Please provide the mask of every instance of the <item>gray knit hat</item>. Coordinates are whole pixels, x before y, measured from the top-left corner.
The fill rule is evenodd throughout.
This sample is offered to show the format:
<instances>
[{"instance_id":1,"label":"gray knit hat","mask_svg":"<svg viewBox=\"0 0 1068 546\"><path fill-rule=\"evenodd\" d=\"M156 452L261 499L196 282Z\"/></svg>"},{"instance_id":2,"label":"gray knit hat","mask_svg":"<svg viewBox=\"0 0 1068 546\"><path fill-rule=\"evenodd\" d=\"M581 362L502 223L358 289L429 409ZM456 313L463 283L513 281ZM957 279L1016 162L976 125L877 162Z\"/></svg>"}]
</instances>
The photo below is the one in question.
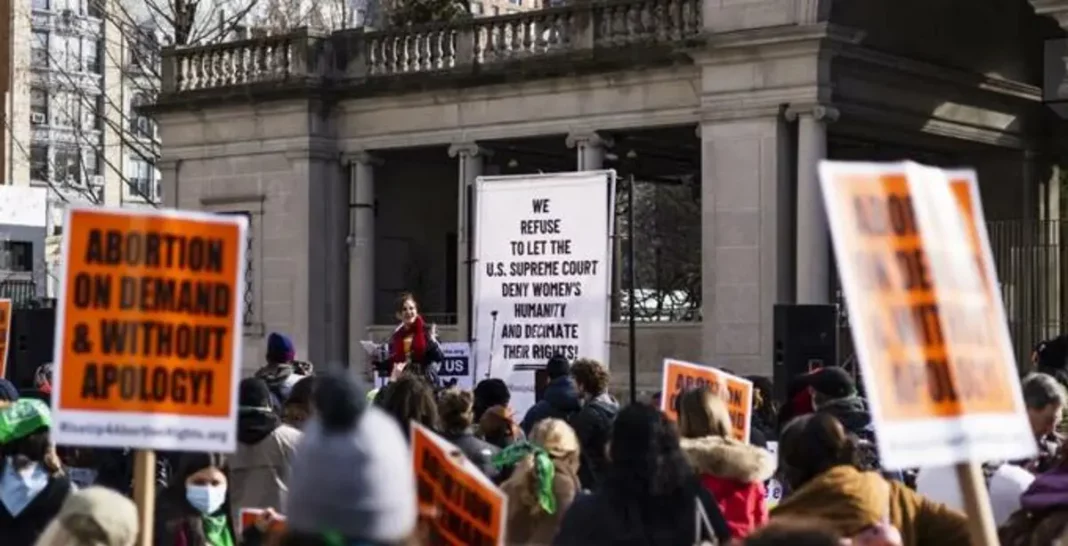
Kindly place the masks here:
<instances>
[{"instance_id":1,"label":"gray knit hat","mask_svg":"<svg viewBox=\"0 0 1068 546\"><path fill-rule=\"evenodd\" d=\"M348 376L324 376L319 379L314 396L315 416L305 427L303 436L294 453L288 485L289 489L285 510L288 526L295 531L310 533L338 533L348 540L395 542L408 538L415 530L417 515L416 487L412 459L407 443L394 419L375 407L367 407L365 390Z\"/></svg>"}]
</instances>

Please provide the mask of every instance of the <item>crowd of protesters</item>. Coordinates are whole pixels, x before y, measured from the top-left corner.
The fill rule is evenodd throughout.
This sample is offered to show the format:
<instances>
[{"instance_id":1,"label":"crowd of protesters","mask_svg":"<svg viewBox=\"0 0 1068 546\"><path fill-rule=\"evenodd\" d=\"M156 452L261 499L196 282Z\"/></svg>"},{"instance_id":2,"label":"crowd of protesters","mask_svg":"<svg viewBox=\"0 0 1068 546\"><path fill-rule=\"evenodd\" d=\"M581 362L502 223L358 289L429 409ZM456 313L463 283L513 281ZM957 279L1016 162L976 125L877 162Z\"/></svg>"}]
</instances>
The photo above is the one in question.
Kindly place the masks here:
<instances>
[{"instance_id":1,"label":"crowd of protesters","mask_svg":"<svg viewBox=\"0 0 1068 546\"><path fill-rule=\"evenodd\" d=\"M439 383L433 365L441 355L434 326L425 324L410 296L398 308L402 323L392 335L383 372L391 381L375 391L353 372L324 372L296 359L293 343L282 334L269 335L264 368L240 383L236 453L159 453L153 535L156 546L350 546L432 544L426 529L439 514L419 513L410 445L411 422L435 431L507 495L506 545L824 545L936 546L970 544L968 522L952 469L926 468L916 472L889 472L880 467L871 415L853 377L840 367L823 368L797 378L785 404L775 407L768 379L755 377L750 442L734 440L727 404L708 388L686 390L675 400L676 423L658 409L659 396L622 405L611 395L608 368L594 360L553 358L545 364L550 381L539 401L519 419L512 407L509 389L500 379L482 379L471 392ZM0 379L0 546L131 546L139 533L137 511L131 500L133 454L126 450L57 448L50 440L51 416L46 396L23 396L9 383ZM1068 341L1058 338L1036 348L1036 371L1022 377L1023 392L1039 455L1030 461L987 462L991 501L1005 546L1050 545L1068 541L1068 451L1056 430L1068 402L1064 386ZM765 495L772 479L786 490L782 501L770 509ZM240 509L264 508L254 525L241 524ZM265 533L284 518L284 534ZM50 383L46 369L38 385L45 390Z\"/></svg>"}]
</instances>

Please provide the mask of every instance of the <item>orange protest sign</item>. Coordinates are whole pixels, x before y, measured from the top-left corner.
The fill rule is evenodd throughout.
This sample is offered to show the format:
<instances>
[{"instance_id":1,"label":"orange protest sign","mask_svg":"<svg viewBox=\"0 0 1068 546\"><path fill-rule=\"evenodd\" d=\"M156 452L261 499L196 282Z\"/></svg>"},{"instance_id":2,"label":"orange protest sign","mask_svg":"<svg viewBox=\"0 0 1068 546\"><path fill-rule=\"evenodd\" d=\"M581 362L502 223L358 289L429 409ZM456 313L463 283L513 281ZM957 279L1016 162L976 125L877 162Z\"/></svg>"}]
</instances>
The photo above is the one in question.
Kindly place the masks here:
<instances>
[{"instance_id":1,"label":"orange protest sign","mask_svg":"<svg viewBox=\"0 0 1068 546\"><path fill-rule=\"evenodd\" d=\"M752 383L746 379L732 375L717 369L674 359L665 359L663 363L661 410L673 420L678 420L676 409L678 398L689 388L707 387L726 401L732 422L733 436L740 441L748 442L750 437L753 388Z\"/></svg>"},{"instance_id":2,"label":"orange protest sign","mask_svg":"<svg viewBox=\"0 0 1068 546\"><path fill-rule=\"evenodd\" d=\"M504 494L495 486L451 444L414 421L411 426L412 434L413 464L416 476L420 517L429 518L430 544L487 546L504 544L507 500Z\"/></svg>"},{"instance_id":3,"label":"orange protest sign","mask_svg":"<svg viewBox=\"0 0 1068 546\"><path fill-rule=\"evenodd\" d=\"M190 213L75 208L68 211L63 246L64 275L60 287L55 353L57 360L53 398L56 442L80 445L117 445L147 449L231 451L235 448L236 392L240 371L241 332L241 303L246 224L243 217Z\"/></svg>"},{"instance_id":4,"label":"orange protest sign","mask_svg":"<svg viewBox=\"0 0 1068 546\"><path fill-rule=\"evenodd\" d=\"M8 355L8 349L10 338L11 317L12 303L10 299L0 299L0 378L6 378L6 367Z\"/></svg>"},{"instance_id":5,"label":"orange protest sign","mask_svg":"<svg viewBox=\"0 0 1068 546\"><path fill-rule=\"evenodd\" d=\"M933 464L932 456L947 464L975 454L976 445L985 458L1014 458L1004 454L991 456L987 448L1020 434L1022 402L982 217L974 182L963 171L931 177L930 170L915 171L924 181L911 180L906 164L887 165L823 162L820 173L840 274L847 298L863 378L872 403L881 450L892 461ZM950 421L976 423L976 416L990 417L986 424L1004 435L971 445L962 442L960 427ZM1025 433L1021 445L1034 447ZM926 184L917 195L916 183ZM942 183L940 194L931 185Z\"/></svg>"}]
</instances>

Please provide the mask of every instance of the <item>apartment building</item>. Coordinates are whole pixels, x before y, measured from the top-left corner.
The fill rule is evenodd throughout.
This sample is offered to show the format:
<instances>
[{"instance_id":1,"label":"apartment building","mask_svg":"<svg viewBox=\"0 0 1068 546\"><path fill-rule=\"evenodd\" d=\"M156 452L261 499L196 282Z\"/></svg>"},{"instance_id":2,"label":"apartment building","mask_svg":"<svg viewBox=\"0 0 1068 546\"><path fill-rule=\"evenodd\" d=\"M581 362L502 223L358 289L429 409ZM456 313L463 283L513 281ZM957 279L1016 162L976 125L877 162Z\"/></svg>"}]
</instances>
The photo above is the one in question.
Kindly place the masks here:
<instances>
[{"instance_id":1,"label":"apartment building","mask_svg":"<svg viewBox=\"0 0 1068 546\"><path fill-rule=\"evenodd\" d=\"M2 183L49 188L51 200L61 209L66 203L91 203L112 206L144 206L159 199L159 174L153 161L158 155L158 141L153 122L136 114L133 107L147 100L158 84L153 82L155 67L144 66L154 60L153 53L140 50L154 44L150 34L142 39L138 28L122 24L100 11L106 3L95 0L28 0L13 3L10 47L11 85L5 101L6 118L4 152L8 160Z\"/></svg>"}]
</instances>

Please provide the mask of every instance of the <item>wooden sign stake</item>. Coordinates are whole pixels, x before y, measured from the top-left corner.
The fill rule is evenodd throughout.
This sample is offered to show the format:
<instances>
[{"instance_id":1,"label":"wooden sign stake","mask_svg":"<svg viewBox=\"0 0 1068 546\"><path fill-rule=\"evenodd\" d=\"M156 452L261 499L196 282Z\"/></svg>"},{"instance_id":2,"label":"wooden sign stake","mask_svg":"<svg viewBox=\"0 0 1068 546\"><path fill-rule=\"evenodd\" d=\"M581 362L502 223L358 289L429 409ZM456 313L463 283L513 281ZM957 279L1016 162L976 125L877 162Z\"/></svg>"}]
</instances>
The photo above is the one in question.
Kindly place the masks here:
<instances>
[{"instance_id":1,"label":"wooden sign stake","mask_svg":"<svg viewBox=\"0 0 1068 546\"><path fill-rule=\"evenodd\" d=\"M140 533L138 542L138 546L153 546L155 499L156 452L152 450L135 450L134 477L134 500L138 509Z\"/></svg>"},{"instance_id":2,"label":"wooden sign stake","mask_svg":"<svg viewBox=\"0 0 1068 546\"><path fill-rule=\"evenodd\" d=\"M956 473L963 497L965 512L968 517L968 522L972 546L1000 546L985 480L980 464L975 462L968 462L955 465Z\"/></svg>"}]
</instances>

